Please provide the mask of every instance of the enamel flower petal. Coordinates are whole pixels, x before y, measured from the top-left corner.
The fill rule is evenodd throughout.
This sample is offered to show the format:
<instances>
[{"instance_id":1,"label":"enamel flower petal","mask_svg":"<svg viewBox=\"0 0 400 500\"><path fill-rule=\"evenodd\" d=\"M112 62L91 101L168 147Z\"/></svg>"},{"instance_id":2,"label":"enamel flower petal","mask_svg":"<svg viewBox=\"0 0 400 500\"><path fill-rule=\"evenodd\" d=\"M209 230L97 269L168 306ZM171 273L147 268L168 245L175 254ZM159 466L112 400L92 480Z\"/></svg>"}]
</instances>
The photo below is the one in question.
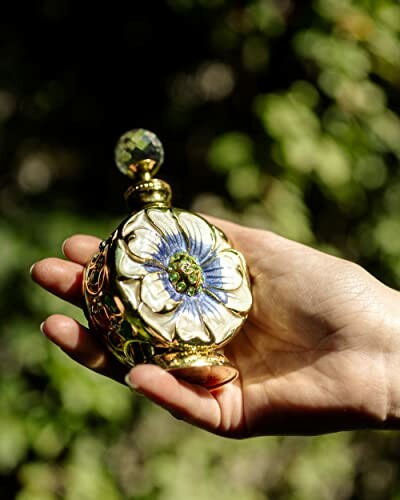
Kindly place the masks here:
<instances>
[{"instance_id":1,"label":"enamel flower petal","mask_svg":"<svg viewBox=\"0 0 400 500\"><path fill-rule=\"evenodd\" d=\"M174 300L170 293L165 286L161 272L153 272L148 274L143 278L141 288L141 301L145 304L154 312L160 313L170 311L176 307L180 302Z\"/></svg>"},{"instance_id":2,"label":"enamel flower petal","mask_svg":"<svg viewBox=\"0 0 400 500\"><path fill-rule=\"evenodd\" d=\"M190 342L194 339L198 339L206 343L210 343L210 336L206 326L195 303L186 302L179 314L176 327L177 334L179 338L186 342Z\"/></svg>"},{"instance_id":3,"label":"enamel flower petal","mask_svg":"<svg viewBox=\"0 0 400 500\"><path fill-rule=\"evenodd\" d=\"M187 240L181 229L179 227L176 218L174 216L172 211L161 212L160 210L153 210L149 209L147 213L149 219L155 228L156 227L160 233L165 239L168 244L168 248L169 252L175 252L187 250Z\"/></svg>"},{"instance_id":4,"label":"enamel flower petal","mask_svg":"<svg viewBox=\"0 0 400 500\"><path fill-rule=\"evenodd\" d=\"M175 337L175 332L177 317L175 311L167 313L161 314L156 313L149 308L144 302L139 304L138 312L143 320L161 337L167 341L172 342Z\"/></svg>"},{"instance_id":5,"label":"enamel flower petal","mask_svg":"<svg viewBox=\"0 0 400 500\"><path fill-rule=\"evenodd\" d=\"M252 298L249 286L242 286L237 289L233 291L224 291L209 286L209 292L213 295L229 309L236 312L243 313L247 312L250 308L252 303Z\"/></svg>"},{"instance_id":6,"label":"enamel flower petal","mask_svg":"<svg viewBox=\"0 0 400 500\"><path fill-rule=\"evenodd\" d=\"M178 213L178 221L184 232L187 236L189 243L189 251L191 255L196 256L200 264L209 256L215 245L215 236L211 226L203 219L187 212L183 212Z\"/></svg>"},{"instance_id":7,"label":"enamel flower petal","mask_svg":"<svg viewBox=\"0 0 400 500\"><path fill-rule=\"evenodd\" d=\"M205 274L206 284L222 290L234 290L240 287L243 281L243 271L241 261L237 253L231 250L224 250L218 254L211 260L202 265Z\"/></svg>"},{"instance_id":8,"label":"enamel flower petal","mask_svg":"<svg viewBox=\"0 0 400 500\"><path fill-rule=\"evenodd\" d=\"M146 275L148 271L146 269L142 264L133 259L129 255L129 250L127 244L122 240L118 240L117 244L116 253L116 267L117 275L127 278L138 278Z\"/></svg>"},{"instance_id":9,"label":"enamel flower petal","mask_svg":"<svg viewBox=\"0 0 400 500\"><path fill-rule=\"evenodd\" d=\"M162 240L162 237L155 232L152 228L146 227L138 227L132 235L128 242L128 248L133 255L139 259L146 260L158 259L160 253Z\"/></svg>"},{"instance_id":10,"label":"enamel flower petal","mask_svg":"<svg viewBox=\"0 0 400 500\"><path fill-rule=\"evenodd\" d=\"M216 344L221 344L227 336L228 337L234 333L242 322L242 319L240 315L235 313L220 302L214 300L205 294L202 306L204 318L204 321L214 336ZM222 324L224 328L220 328Z\"/></svg>"}]
</instances>

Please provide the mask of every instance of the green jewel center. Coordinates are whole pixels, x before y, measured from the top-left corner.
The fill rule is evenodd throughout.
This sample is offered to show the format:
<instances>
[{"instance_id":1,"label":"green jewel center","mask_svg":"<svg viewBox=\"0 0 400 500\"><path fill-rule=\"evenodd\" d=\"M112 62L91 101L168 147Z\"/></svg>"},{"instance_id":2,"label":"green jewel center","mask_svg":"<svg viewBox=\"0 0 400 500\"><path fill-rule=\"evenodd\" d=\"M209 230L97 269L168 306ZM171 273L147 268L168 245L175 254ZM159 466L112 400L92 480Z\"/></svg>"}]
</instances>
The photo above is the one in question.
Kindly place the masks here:
<instances>
[{"instance_id":1,"label":"green jewel center","mask_svg":"<svg viewBox=\"0 0 400 500\"><path fill-rule=\"evenodd\" d=\"M170 282L172 283L177 292L186 294L191 297L195 295L200 290L204 280L201 268L196 259L185 252L181 251L174 254L170 259L167 270Z\"/></svg>"}]
</instances>

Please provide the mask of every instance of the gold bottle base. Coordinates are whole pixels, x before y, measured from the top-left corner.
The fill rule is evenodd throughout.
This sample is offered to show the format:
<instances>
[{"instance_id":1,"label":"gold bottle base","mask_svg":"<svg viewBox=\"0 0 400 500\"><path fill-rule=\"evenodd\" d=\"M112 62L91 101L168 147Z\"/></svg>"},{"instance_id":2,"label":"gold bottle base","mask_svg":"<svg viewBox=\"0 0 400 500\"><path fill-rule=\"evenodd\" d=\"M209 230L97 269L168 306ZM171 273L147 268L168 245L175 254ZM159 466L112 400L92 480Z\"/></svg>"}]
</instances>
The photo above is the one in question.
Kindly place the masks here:
<instances>
[{"instance_id":1,"label":"gold bottle base","mask_svg":"<svg viewBox=\"0 0 400 500\"><path fill-rule=\"evenodd\" d=\"M152 358L152 362L173 374L173 375L190 383L201 385L210 390L215 390L226 384L235 380L238 375L238 369L220 352L188 352L182 351L157 355Z\"/></svg>"}]
</instances>

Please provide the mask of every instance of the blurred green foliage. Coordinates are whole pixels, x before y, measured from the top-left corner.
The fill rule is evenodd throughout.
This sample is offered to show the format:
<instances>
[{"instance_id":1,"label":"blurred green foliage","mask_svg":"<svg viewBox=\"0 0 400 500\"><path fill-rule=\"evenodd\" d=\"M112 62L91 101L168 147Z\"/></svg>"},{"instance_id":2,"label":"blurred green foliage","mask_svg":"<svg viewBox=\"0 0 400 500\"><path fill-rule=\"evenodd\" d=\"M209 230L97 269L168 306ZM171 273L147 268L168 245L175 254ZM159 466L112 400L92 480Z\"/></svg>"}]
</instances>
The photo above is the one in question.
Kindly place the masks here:
<instances>
[{"instance_id":1,"label":"blurred green foliage","mask_svg":"<svg viewBox=\"0 0 400 500\"><path fill-rule=\"evenodd\" d=\"M273 437L237 442L211 436L182 423L117 384L79 367L38 333L39 322L54 311L69 314L83 321L83 313L36 288L27 277L31 263L48 255L61 256L60 243L74 231L107 236L123 216L122 196L123 182L111 166L113 145L119 133L136 125L153 129L162 138L168 155L163 175L174 184L176 203L254 226L271 229L289 237L359 262L391 286L400 286L400 4L394 0L321 0L309 3L282 1L170 0L162 5L107 6L94 12L80 3L61 0L32 2L22 16L18 9L3 12L0 43L0 161L5 168L0 174L0 285L1 300L0 374L0 469L3 498L20 500L219 499L257 500L264 498L291 500L346 499L396 500L400 498L400 440L395 433L349 433L313 438Z\"/></svg>"}]
</instances>

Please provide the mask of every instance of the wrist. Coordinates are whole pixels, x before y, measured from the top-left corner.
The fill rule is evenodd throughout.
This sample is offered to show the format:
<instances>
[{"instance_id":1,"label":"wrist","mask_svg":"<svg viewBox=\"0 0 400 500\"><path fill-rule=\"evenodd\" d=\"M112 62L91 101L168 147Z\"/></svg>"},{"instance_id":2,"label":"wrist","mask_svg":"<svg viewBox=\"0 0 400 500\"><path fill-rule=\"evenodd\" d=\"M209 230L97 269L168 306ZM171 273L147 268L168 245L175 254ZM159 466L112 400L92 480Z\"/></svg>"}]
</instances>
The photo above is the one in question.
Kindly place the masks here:
<instances>
[{"instance_id":1,"label":"wrist","mask_svg":"<svg viewBox=\"0 0 400 500\"><path fill-rule=\"evenodd\" d=\"M387 401L387 409L384 421L379 425L378 423L378 428L387 429L400 429L400 346L398 346L397 352L391 352L386 355L386 370L388 382Z\"/></svg>"},{"instance_id":2,"label":"wrist","mask_svg":"<svg viewBox=\"0 0 400 500\"><path fill-rule=\"evenodd\" d=\"M381 429L400 429L400 312L400 293L394 290L389 289L390 303L385 315L382 327L379 331L380 337L382 341L382 350L381 350L383 377L384 383L386 387L386 399L384 417L382 421L377 423L376 428Z\"/></svg>"},{"instance_id":3,"label":"wrist","mask_svg":"<svg viewBox=\"0 0 400 500\"><path fill-rule=\"evenodd\" d=\"M344 380L350 381L347 386L353 403L352 408L353 416L351 429L400 429L400 293L375 280L368 288L369 293L365 295L363 306L348 324L349 331L346 336L350 342L355 361L351 365L350 372L344 376Z\"/></svg>"}]
</instances>

